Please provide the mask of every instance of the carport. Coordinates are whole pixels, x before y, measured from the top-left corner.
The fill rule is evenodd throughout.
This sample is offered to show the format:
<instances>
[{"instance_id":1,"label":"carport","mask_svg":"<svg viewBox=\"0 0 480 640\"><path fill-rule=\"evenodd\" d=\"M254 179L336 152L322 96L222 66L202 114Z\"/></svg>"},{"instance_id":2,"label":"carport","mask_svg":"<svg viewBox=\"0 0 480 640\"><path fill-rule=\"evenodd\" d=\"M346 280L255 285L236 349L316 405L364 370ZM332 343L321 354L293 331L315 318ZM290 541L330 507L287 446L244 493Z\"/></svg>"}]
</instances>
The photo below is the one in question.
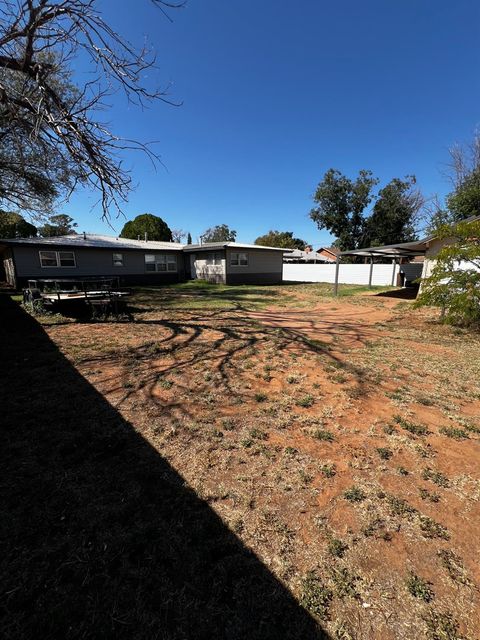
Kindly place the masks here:
<instances>
[{"instance_id":1,"label":"carport","mask_svg":"<svg viewBox=\"0 0 480 640\"><path fill-rule=\"evenodd\" d=\"M399 265L402 258L412 258L418 256L424 256L427 250L427 240L424 239L419 241L374 247L365 248L345 251L338 254L336 262L335 279L333 291L334 295L338 295L338 289L339 271L342 257L351 256L358 256L368 258L370 263L368 286L371 288L374 269L374 258L392 259L392 286L395 286L395 279L397 260Z\"/></svg>"}]
</instances>

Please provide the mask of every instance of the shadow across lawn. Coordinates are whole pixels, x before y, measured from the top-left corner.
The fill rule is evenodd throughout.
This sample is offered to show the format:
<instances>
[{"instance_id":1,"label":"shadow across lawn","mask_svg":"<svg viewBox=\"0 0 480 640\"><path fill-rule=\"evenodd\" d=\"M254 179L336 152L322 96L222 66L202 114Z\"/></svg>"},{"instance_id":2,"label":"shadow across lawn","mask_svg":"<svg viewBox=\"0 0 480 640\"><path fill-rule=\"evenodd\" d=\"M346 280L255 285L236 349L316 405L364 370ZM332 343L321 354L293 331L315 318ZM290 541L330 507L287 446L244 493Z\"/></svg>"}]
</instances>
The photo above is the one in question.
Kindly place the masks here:
<instances>
[{"instance_id":1,"label":"shadow across lawn","mask_svg":"<svg viewBox=\"0 0 480 640\"><path fill-rule=\"evenodd\" d=\"M208 505L187 486L182 478L67 361L37 322L7 296L0 294L0 347L3 363L0 371L2 476L1 483L1 636L6 639L60 638L65 639L108 638L149 639L303 639L328 637L250 550L231 532Z\"/></svg>"}]
</instances>

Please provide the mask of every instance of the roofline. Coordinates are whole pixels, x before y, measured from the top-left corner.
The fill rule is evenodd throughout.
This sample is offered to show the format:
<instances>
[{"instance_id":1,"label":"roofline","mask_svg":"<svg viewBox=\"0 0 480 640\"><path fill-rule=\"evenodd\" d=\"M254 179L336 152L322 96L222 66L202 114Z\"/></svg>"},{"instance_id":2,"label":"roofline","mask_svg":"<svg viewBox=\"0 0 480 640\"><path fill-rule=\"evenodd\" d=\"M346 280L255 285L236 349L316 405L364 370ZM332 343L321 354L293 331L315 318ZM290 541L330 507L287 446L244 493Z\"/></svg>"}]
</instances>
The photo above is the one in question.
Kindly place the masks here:
<instances>
[{"instance_id":1,"label":"roofline","mask_svg":"<svg viewBox=\"0 0 480 640\"><path fill-rule=\"evenodd\" d=\"M251 250L264 250L279 251L283 253L291 252L294 249L289 249L260 245L256 245L244 243L226 242L221 242L217 243L206 243L194 245L185 245L183 249L186 253L202 251L211 251L217 249L222 249L233 248Z\"/></svg>"}]
</instances>

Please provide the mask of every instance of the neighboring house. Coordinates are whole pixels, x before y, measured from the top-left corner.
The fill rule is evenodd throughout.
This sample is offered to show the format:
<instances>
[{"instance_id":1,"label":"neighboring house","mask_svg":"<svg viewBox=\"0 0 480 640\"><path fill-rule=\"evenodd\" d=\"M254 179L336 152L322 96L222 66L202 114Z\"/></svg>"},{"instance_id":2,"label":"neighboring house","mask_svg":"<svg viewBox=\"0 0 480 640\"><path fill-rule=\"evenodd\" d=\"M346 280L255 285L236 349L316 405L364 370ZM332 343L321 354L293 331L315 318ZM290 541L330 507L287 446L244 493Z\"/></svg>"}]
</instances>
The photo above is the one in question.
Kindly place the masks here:
<instances>
[{"instance_id":1,"label":"neighboring house","mask_svg":"<svg viewBox=\"0 0 480 640\"><path fill-rule=\"evenodd\" d=\"M159 284L183 281L189 278L204 278L213 282L240 283L246 282L263 283L282 282L282 256L284 250L236 243L212 243L198 246L167 242L133 240L92 234L79 234L52 238L0 239L0 259L3 264L4 276L9 284L16 287L24 286L31 279L73 279L107 277L118 277L122 284Z\"/></svg>"},{"instance_id":2,"label":"neighboring house","mask_svg":"<svg viewBox=\"0 0 480 640\"><path fill-rule=\"evenodd\" d=\"M283 254L288 250L257 245L232 242L218 242L199 245L186 245L183 250L186 258L185 267L189 278L193 279L197 278L217 283L234 284L274 284L282 282L283 274Z\"/></svg>"},{"instance_id":3,"label":"neighboring house","mask_svg":"<svg viewBox=\"0 0 480 640\"><path fill-rule=\"evenodd\" d=\"M284 262L289 263L331 263L336 260L331 258L325 255L318 252L312 251L309 247L304 250L294 249L296 250L291 250L287 253L285 253L283 258Z\"/></svg>"},{"instance_id":4,"label":"neighboring house","mask_svg":"<svg viewBox=\"0 0 480 640\"><path fill-rule=\"evenodd\" d=\"M317 253L319 254L331 262L335 262L337 258L337 257L340 253L340 249L337 248L332 246L327 248L321 247L317 249Z\"/></svg>"}]
</instances>

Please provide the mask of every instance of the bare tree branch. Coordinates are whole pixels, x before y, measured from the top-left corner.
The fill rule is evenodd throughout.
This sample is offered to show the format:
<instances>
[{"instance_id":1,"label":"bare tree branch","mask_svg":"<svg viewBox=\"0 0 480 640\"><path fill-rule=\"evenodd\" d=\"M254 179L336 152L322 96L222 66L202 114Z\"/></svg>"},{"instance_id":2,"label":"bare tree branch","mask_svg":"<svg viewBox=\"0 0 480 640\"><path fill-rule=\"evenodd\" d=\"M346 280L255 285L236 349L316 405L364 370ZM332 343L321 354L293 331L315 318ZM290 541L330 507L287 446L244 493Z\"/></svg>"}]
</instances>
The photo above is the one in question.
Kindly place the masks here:
<instances>
[{"instance_id":1,"label":"bare tree branch","mask_svg":"<svg viewBox=\"0 0 480 640\"><path fill-rule=\"evenodd\" d=\"M108 124L99 119L97 113L105 110L105 98L120 90L131 103L142 107L159 100L173 105L165 89L151 88L145 83L145 71L155 68L155 54L146 47L138 50L106 23L96 8L96 0L5 0L0 10L0 137L3 145L0 157L0 199L33 212L43 208L61 194L68 196L79 182L99 191L104 218L109 218L111 206L119 210L132 188L131 176L121 163L122 152L134 150L145 152L155 165L160 161L148 143L124 139L112 132ZM79 87L71 81L72 64L80 54L86 54L96 75ZM186 1L150 0L167 16L166 10L183 7ZM49 169L42 157L52 165ZM48 190L48 180L54 181Z\"/></svg>"}]
</instances>

